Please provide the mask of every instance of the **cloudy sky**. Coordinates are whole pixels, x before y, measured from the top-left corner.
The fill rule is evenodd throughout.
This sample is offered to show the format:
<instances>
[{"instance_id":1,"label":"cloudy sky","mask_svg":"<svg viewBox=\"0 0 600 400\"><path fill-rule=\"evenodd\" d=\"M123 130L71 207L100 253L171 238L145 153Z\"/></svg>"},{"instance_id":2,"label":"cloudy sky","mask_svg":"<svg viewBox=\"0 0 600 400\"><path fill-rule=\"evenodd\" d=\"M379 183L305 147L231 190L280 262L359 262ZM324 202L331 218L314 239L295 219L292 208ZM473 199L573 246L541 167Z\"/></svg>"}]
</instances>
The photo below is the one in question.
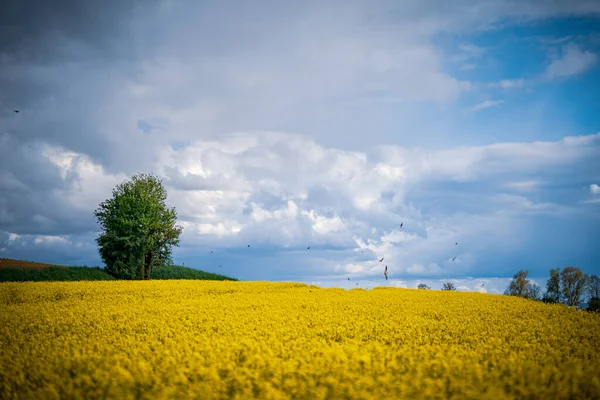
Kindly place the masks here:
<instances>
[{"instance_id":1,"label":"cloudy sky","mask_svg":"<svg viewBox=\"0 0 600 400\"><path fill-rule=\"evenodd\" d=\"M296 281L351 288L384 285L414 287L422 281L436 289L450 279L462 290L501 292L517 269L526 269L542 286L550 268L576 265L588 273L600 273L600 6L600 1L467 0L343 1L114 1L99 2L67 1L17 1L5 3L0 20L0 257L77 265L101 265L94 240L99 230L92 211L111 194L112 187L140 171L160 175L185 231L174 258L177 263L251 280ZM390 281L384 279L383 266L388 265Z\"/></svg>"}]
</instances>

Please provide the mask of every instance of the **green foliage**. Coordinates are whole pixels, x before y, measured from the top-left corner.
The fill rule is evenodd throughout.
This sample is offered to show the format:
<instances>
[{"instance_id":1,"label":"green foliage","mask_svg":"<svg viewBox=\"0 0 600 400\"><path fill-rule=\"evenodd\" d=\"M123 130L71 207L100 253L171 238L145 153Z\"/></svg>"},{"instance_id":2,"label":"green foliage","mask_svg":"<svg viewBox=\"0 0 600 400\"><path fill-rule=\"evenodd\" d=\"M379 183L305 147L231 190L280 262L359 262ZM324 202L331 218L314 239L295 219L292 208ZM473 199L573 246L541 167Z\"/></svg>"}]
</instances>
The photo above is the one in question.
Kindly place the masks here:
<instances>
[{"instance_id":1,"label":"green foliage","mask_svg":"<svg viewBox=\"0 0 600 400\"><path fill-rule=\"evenodd\" d=\"M453 291L457 290L454 284L450 282L443 283L442 290L449 290Z\"/></svg>"},{"instance_id":2,"label":"green foliage","mask_svg":"<svg viewBox=\"0 0 600 400\"><path fill-rule=\"evenodd\" d=\"M528 294L527 292L526 298L532 299L535 300L541 300L541 287L538 285L534 284L530 284L529 287Z\"/></svg>"},{"instance_id":3,"label":"green foliage","mask_svg":"<svg viewBox=\"0 0 600 400\"><path fill-rule=\"evenodd\" d=\"M226 276L208 272L185 267L172 265L163 266L156 269L153 274L153 279L187 279L210 280L226 280L237 281L237 279L231 278Z\"/></svg>"},{"instance_id":4,"label":"green foliage","mask_svg":"<svg viewBox=\"0 0 600 400\"><path fill-rule=\"evenodd\" d=\"M98 267L61 267L54 266L45 268L6 268L0 269L0 282L46 281L83 281L106 280L114 280L114 278L103 269Z\"/></svg>"},{"instance_id":5,"label":"green foliage","mask_svg":"<svg viewBox=\"0 0 600 400\"><path fill-rule=\"evenodd\" d=\"M0 269L0 282L48 281L84 281L107 280L115 280L115 278L107 273L104 268L96 267L65 267L53 266L45 268L6 268ZM169 265L157 268L153 275L153 279L186 279L209 280L226 280L237 281L237 279L217 274L185 267Z\"/></svg>"},{"instance_id":6,"label":"green foliage","mask_svg":"<svg viewBox=\"0 0 600 400\"><path fill-rule=\"evenodd\" d=\"M546 292L541 300L546 303L557 303L561 301L560 275L560 268L550 269L550 277L547 282L546 287Z\"/></svg>"},{"instance_id":7,"label":"green foliage","mask_svg":"<svg viewBox=\"0 0 600 400\"><path fill-rule=\"evenodd\" d=\"M130 180L117 185L113 191L113 197L100 204L94 213L100 224L103 232L97 239L100 255L107 268L107 272L113 276L122 279L150 279L154 267L169 265L171 261L171 247L179 245L179 237L182 231L182 227L175 225L177 216L174 208L168 208L165 203L167 196L166 190L158 178L149 174L137 174Z\"/></svg>"},{"instance_id":8,"label":"green foliage","mask_svg":"<svg viewBox=\"0 0 600 400\"><path fill-rule=\"evenodd\" d=\"M532 284L528 278L528 270L519 270L513 277L509 285L504 293L504 295L514 296L537 300L539 300L540 296L540 288L538 285Z\"/></svg>"},{"instance_id":9,"label":"green foliage","mask_svg":"<svg viewBox=\"0 0 600 400\"><path fill-rule=\"evenodd\" d=\"M600 312L600 297L591 297L588 304L587 310L593 312Z\"/></svg>"},{"instance_id":10,"label":"green foliage","mask_svg":"<svg viewBox=\"0 0 600 400\"><path fill-rule=\"evenodd\" d=\"M430 288L430 287L423 283L422 283L418 285L418 289L429 290Z\"/></svg>"}]
</instances>

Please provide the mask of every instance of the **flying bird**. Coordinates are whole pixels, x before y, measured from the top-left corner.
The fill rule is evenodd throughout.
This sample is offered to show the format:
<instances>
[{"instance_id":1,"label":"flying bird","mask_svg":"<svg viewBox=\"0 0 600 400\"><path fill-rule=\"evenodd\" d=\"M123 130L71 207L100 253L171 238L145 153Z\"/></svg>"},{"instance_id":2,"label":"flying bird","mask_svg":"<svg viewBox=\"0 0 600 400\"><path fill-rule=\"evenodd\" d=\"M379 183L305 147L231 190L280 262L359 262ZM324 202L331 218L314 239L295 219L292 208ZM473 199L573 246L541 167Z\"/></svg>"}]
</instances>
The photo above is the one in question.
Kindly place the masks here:
<instances>
[{"instance_id":1,"label":"flying bird","mask_svg":"<svg viewBox=\"0 0 600 400\"><path fill-rule=\"evenodd\" d=\"M20 113L18 112L20 111L15 109L14 112L16 113Z\"/></svg>"},{"instance_id":2,"label":"flying bird","mask_svg":"<svg viewBox=\"0 0 600 400\"><path fill-rule=\"evenodd\" d=\"M222 265L217 266L220 268L222 268Z\"/></svg>"},{"instance_id":3,"label":"flying bird","mask_svg":"<svg viewBox=\"0 0 600 400\"><path fill-rule=\"evenodd\" d=\"M250 246L248 243L247 247L249 248Z\"/></svg>"},{"instance_id":4,"label":"flying bird","mask_svg":"<svg viewBox=\"0 0 600 400\"><path fill-rule=\"evenodd\" d=\"M348 279L349 280L350 280L349 276Z\"/></svg>"},{"instance_id":5,"label":"flying bird","mask_svg":"<svg viewBox=\"0 0 600 400\"><path fill-rule=\"evenodd\" d=\"M307 250L310 249L310 245L309 247L308 245Z\"/></svg>"},{"instance_id":6,"label":"flying bird","mask_svg":"<svg viewBox=\"0 0 600 400\"><path fill-rule=\"evenodd\" d=\"M403 225L403 221L400 226L402 229Z\"/></svg>"},{"instance_id":7,"label":"flying bird","mask_svg":"<svg viewBox=\"0 0 600 400\"><path fill-rule=\"evenodd\" d=\"M455 243L456 246L458 243Z\"/></svg>"},{"instance_id":8,"label":"flying bird","mask_svg":"<svg viewBox=\"0 0 600 400\"><path fill-rule=\"evenodd\" d=\"M214 251L210 251L211 255L213 252Z\"/></svg>"},{"instance_id":9,"label":"flying bird","mask_svg":"<svg viewBox=\"0 0 600 400\"><path fill-rule=\"evenodd\" d=\"M383 256L382 258L377 261L382 262L384 260Z\"/></svg>"},{"instance_id":10,"label":"flying bird","mask_svg":"<svg viewBox=\"0 0 600 400\"><path fill-rule=\"evenodd\" d=\"M360 284L358 283L357 281L356 285Z\"/></svg>"},{"instance_id":11,"label":"flying bird","mask_svg":"<svg viewBox=\"0 0 600 400\"><path fill-rule=\"evenodd\" d=\"M384 274L387 282L388 279L388 268L386 264Z\"/></svg>"},{"instance_id":12,"label":"flying bird","mask_svg":"<svg viewBox=\"0 0 600 400\"><path fill-rule=\"evenodd\" d=\"M457 257L453 257L452 261L454 261L456 258Z\"/></svg>"}]
</instances>

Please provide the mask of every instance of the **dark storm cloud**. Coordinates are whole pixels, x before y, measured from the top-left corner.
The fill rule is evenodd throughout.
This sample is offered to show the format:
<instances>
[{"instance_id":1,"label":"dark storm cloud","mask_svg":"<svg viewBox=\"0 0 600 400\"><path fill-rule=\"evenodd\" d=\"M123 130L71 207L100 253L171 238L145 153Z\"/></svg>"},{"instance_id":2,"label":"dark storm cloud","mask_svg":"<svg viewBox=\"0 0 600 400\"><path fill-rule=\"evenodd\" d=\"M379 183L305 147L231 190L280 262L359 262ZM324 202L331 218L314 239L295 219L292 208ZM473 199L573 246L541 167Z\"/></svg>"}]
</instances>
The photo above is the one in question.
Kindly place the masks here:
<instances>
[{"instance_id":1,"label":"dark storm cloud","mask_svg":"<svg viewBox=\"0 0 600 400\"><path fill-rule=\"evenodd\" d=\"M97 123L100 115L96 110L101 109L120 82L119 77L131 73L135 56L130 24L132 19L142 8L135 6L135 1L101 1L97 2L59 0L55 1L17 1L3 2L0 14L0 119L0 134L9 134L19 142L24 143L39 139L51 144L67 146L73 150L90 154L94 158L101 160L111 147ZM144 7L151 7L154 2L145 2ZM13 113L16 108L20 114Z\"/></svg>"},{"instance_id":2,"label":"dark storm cloud","mask_svg":"<svg viewBox=\"0 0 600 400\"><path fill-rule=\"evenodd\" d=\"M131 53L131 44L128 21L134 11L134 2L129 0L92 1L62 0L55 1L33 0L3 2L0 14L0 85L2 89L0 104L1 108L26 108L39 99L41 95L52 95L58 85L65 87L72 76L67 66L77 63L79 69L90 63L105 63L128 57Z\"/></svg>"},{"instance_id":3,"label":"dark storm cloud","mask_svg":"<svg viewBox=\"0 0 600 400\"><path fill-rule=\"evenodd\" d=\"M104 116L99 112L121 82L119 77L130 73L135 55L130 25L132 19L139 10L132 1L109 1L97 2L75 1L3 1L0 19L0 231L23 235L32 235L29 242L34 243L35 235L80 235L97 229L93 214L84 207L74 207L66 198L77 184L78 175L72 170L63 171L43 153L57 151L44 145L49 144L89 155L92 160L105 164L114 147L111 135L105 135L99 122ZM43 251L42 247L36 243L34 251Z\"/></svg>"},{"instance_id":4,"label":"dark storm cloud","mask_svg":"<svg viewBox=\"0 0 600 400\"><path fill-rule=\"evenodd\" d=\"M11 235L5 232L0 232L0 257L47 263L55 263L61 265L79 265L98 266L102 264L99 258L95 242L96 234L89 233L63 237L32 235Z\"/></svg>"},{"instance_id":5,"label":"dark storm cloud","mask_svg":"<svg viewBox=\"0 0 600 400\"><path fill-rule=\"evenodd\" d=\"M2 53L13 57L17 60L43 64L65 58L69 52L68 41L75 41L81 43L95 54L109 58L126 55L123 38L127 37L128 19L134 11L136 1L128 0L89 1L71 0L23 0L3 2L0 17L0 49Z\"/></svg>"},{"instance_id":6,"label":"dark storm cloud","mask_svg":"<svg viewBox=\"0 0 600 400\"><path fill-rule=\"evenodd\" d=\"M32 234L59 235L79 233L97 229L92 215L73 210L63 197L77 177L73 172L67 172L63 179L60 169L42 154L42 147L35 145L28 146L20 145L17 141L5 135L0 137L0 155L2 156L0 178L0 229L17 234Z\"/></svg>"}]
</instances>

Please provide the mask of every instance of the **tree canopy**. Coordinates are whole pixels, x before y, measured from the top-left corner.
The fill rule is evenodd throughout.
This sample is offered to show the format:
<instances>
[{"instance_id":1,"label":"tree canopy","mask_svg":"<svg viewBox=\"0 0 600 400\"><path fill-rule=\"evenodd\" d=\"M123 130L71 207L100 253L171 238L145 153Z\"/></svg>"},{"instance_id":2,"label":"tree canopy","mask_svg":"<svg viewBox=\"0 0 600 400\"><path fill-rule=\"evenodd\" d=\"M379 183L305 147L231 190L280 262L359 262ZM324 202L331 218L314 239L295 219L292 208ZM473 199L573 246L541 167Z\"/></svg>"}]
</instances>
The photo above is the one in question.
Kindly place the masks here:
<instances>
[{"instance_id":1,"label":"tree canopy","mask_svg":"<svg viewBox=\"0 0 600 400\"><path fill-rule=\"evenodd\" d=\"M527 298L532 299L538 299L540 295L540 289L538 285L532 284L528 278L528 270L519 270L514 276L504 294L507 295Z\"/></svg>"},{"instance_id":2,"label":"tree canopy","mask_svg":"<svg viewBox=\"0 0 600 400\"><path fill-rule=\"evenodd\" d=\"M550 269L550 276L547 282L546 287L546 292L543 297L543 301L547 303L557 303L561 301L560 268Z\"/></svg>"},{"instance_id":3,"label":"tree canopy","mask_svg":"<svg viewBox=\"0 0 600 400\"><path fill-rule=\"evenodd\" d=\"M182 232L183 228L176 225L177 214L174 208L168 208L165 203L167 196L167 192L159 179L151 174L137 174L129 180L118 185L113 189L112 198L101 203L94 213L102 229L102 233L96 240L99 247L99 252L108 272L115 277L123 279L150 279L153 267L170 263L171 257L171 247L179 245L179 237Z\"/></svg>"},{"instance_id":4,"label":"tree canopy","mask_svg":"<svg viewBox=\"0 0 600 400\"><path fill-rule=\"evenodd\" d=\"M589 277L588 288L589 294L589 298L599 298L600 300L600 277L596 275L592 275Z\"/></svg>"},{"instance_id":5,"label":"tree canopy","mask_svg":"<svg viewBox=\"0 0 600 400\"><path fill-rule=\"evenodd\" d=\"M571 266L566 266L561 273L562 287L562 293L565 299L566 304L570 306L578 306L582 301L587 288L588 278L579 268Z\"/></svg>"}]
</instances>

